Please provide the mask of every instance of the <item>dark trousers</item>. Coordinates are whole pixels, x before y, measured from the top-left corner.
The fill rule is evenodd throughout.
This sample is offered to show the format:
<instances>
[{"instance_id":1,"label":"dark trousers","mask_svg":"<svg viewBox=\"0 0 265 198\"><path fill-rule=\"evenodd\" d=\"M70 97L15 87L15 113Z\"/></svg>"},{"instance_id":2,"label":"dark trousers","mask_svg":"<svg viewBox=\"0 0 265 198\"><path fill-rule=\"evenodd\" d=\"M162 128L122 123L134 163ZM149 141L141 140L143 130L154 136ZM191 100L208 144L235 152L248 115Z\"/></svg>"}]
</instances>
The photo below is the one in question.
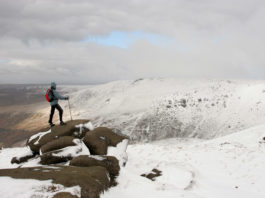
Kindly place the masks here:
<instances>
[{"instance_id":1,"label":"dark trousers","mask_svg":"<svg viewBox=\"0 0 265 198\"><path fill-rule=\"evenodd\" d=\"M60 120L62 123L63 110L59 104L58 104L51 106L51 110L50 114L49 123L52 123L52 121L55 109L57 109L59 112Z\"/></svg>"}]
</instances>

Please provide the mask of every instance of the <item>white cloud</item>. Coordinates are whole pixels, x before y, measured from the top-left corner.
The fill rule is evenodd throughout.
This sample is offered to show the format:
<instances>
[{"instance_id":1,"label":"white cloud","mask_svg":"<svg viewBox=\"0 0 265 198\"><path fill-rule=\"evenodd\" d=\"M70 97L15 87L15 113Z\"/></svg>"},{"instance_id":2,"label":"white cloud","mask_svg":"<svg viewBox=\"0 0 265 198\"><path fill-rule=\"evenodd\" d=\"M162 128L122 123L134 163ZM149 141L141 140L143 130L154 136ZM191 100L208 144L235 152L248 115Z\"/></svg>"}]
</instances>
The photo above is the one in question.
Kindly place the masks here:
<instances>
[{"instance_id":1,"label":"white cloud","mask_svg":"<svg viewBox=\"0 0 265 198\"><path fill-rule=\"evenodd\" d=\"M37 61L31 60L15 59L13 60L7 61L10 63L8 64L19 66L24 68L29 67L36 66L36 68L39 64L39 62Z\"/></svg>"},{"instance_id":2,"label":"white cloud","mask_svg":"<svg viewBox=\"0 0 265 198\"><path fill-rule=\"evenodd\" d=\"M5 0L0 0L0 59L9 61L0 61L1 82L46 82L52 80L68 83L100 82L121 79L132 79L142 77L174 77L239 78L265 78L264 38L265 28L265 2L260 0L204 0L200 1L192 0L155 0L151 1L145 0L108 0L96 1L74 0L60 1L44 0L21 0L17 2ZM129 32L141 31L150 34L156 34L173 42L168 45L154 45L146 38L138 39L127 49L120 49L114 46L106 46L93 43L85 43L81 41L88 37L107 35L114 31Z\"/></svg>"}]
</instances>

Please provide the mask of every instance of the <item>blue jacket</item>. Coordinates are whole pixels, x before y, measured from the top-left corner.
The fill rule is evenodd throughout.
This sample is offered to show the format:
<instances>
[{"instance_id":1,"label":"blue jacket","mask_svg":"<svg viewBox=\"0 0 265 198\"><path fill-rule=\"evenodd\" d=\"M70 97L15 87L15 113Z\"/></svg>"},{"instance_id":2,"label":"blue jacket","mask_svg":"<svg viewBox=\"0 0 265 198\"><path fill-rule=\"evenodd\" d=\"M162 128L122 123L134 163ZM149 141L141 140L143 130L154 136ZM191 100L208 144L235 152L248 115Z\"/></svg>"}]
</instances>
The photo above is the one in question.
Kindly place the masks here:
<instances>
[{"instance_id":1,"label":"blue jacket","mask_svg":"<svg viewBox=\"0 0 265 198\"><path fill-rule=\"evenodd\" d=\"M51 103L50 101L50 105L52 106L58 104L58 100L67 100L68 97L62 96L56 91L56 85L53 81L51 84L51 89L53 93L54 99Z\"/></svg>"}]
</instances>

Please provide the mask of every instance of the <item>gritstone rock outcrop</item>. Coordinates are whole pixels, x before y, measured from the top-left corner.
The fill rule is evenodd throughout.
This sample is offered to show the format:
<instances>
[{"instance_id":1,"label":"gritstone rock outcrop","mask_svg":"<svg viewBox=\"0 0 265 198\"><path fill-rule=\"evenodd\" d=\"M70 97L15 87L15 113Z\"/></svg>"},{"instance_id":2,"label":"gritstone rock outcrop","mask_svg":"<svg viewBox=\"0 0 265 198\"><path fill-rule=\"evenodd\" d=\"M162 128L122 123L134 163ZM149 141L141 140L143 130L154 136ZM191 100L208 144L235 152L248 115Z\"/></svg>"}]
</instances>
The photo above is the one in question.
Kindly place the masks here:
<instances>
[{"instance_id":1,"label":"gritstone rock outcrop","mask_svg":"<svg viewBox=\"0 0 265 198\"><path fill-rule=\"evenodd\" d=\"M98 198L100 194L110 187L117 184L115 180L119 173L120 169L120 165L125 165L127 158L126 150L129 138L121 134L115 134L112 130L105 127L98 127L95 130L89 120L74 120L69 122L64 126L55 126L50 129L45 129L29 138L27 144L31 151L23 156L15 157L12 159L12 163L21 163L22 167L15 169L4 169L0 170L0 176L9 176L15 178L27 178L43 180L52 179L53 183L60 184L69 187L79 185L81 188L81 197L90 198ZM23 167L23 163L25 163L32 158L38 160L40 164L45 166L26 168ZM60 192L53 197L76 197L66 192ZM109 152L113 156L107 156ZM56 165L60 162L60 166Z\"/></svg>"}]
</instances>

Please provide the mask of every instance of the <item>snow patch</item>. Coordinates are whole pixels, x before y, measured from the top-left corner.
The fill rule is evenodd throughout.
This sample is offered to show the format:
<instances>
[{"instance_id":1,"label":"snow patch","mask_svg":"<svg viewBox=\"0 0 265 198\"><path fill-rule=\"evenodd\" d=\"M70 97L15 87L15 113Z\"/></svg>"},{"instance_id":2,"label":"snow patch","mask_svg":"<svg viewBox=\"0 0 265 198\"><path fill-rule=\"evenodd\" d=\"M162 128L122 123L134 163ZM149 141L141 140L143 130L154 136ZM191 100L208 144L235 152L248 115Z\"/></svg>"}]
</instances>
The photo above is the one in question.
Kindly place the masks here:
<instances>
[{"instance_id":1,"label":"snow patch","mask_svg":"<svg viewBox=\"0 0 265 198\"><path fill-rule=\"evenodd\" d=\"M84 125L85 129L86 128L90 130L90 131L94 130L94 127L92 123L90 122L86 123Z\"/></svg>"},{"instance_id":2,"label":"snow patch","mask_svg":"<svg viewBox=\"0 0 265 198\"><path fill-rule=\"evenodd\" d=\"M161 165L157 168L162 171L162 175L156 178L155 183L157 183L158 186L164 187L165 190L176 189L174 188L181 189L187 189L192 186L194 176L192 172L182 167L179 167L177 164L173 163L171 164L167 164Z\"/></svg>"},{"instance_id":3,"label":"snow patch","mask_svg":"<svg viewBox=\"0 0 265 198\"><path fill-rule=\"evenodd\" d=\"M5 148L0 151L0 169L11 168L16 168L20 166L21 165L14 163L15 164L11 164L11 162L12 158L18 156L20 157L24 155L29 153L29 148L27 147L20 147L18 148ZM29 160L30 161L33 159Z\"/></svg>"},{"instance_id":4,"label":"snow patch","mask_svg":"<svg viewBox=\"0 0 265 198\"><path fill-rule=\"evenodd\" d=\"M0 192L1 198L9 198L13 197L26 198L32 197L47 198L51 198L56 194L60 192L68 192L78 197L81 197L81 190L80 186L68 187L64 187L63 185L57 184L53 184L51 180L39 181L40 180L30 179L15 179L8 177L0 177L0 181L1 185Z\"/></svg>"},{"instance_id":5,"label":"snow patch","mask_svg":"<svg viewBox=\"0 0 265 198\"><path fill-rule=\"evenodd\" d=\"M105 160L103 159L106 159L101 156L94 155L90 155L89 157L100 161Z\"/></svg>"},{"instance_id":6,"label":"snow patch","mask_svg":"<svg viewBox=\"0 0 265 198\"><path fill-rule=\"evenodd\" d=\"M21 158L27 156L32 156L33 154L33 153L29 147L25 147L25 149L24 149L19 153L15 156L13 157L16 157L19 161L20 159Z\"/></svg>"},{"instance_id":7,"label":"snow patch","mask_svg":"<svg viewBox=\"0 0 265 198\"><path fill-rule=\"evenodd\" d=\"M42 132L38 133L30 137L29 142L30 142L34 139L38 137L38 140L33 144L35 145L39 144L40 139L45 135L51 132L51 130L48 130L50 131Z\"/></svg>"},{"instance_id":8,"label":"snow patch","mask_svg":"<svg viewBox=\"0 0 265 198\"><path fill-rule=\"evenodd\" d=\"M107 155L116 157L119 161L119 165L122 166L124 166L126 163L128 159L128 155L127 155L126 151L128 144L128 139L124 139L124 140L116 145L116 147L109 146L107 151Z\"/></svg>"},{"instance_id":9,"label":"snow patch","mask_svg":"<svg viewBox=\"0 0 265 198\"><path fill-rule=\"evenodd\" d=\"M90 131L95 129L94 128L94 127L92 123L90 122L88 122L84 124L80 124L75 126L76 128L80 128L80 133L82 133L82 128L86 128L90 130Z\"/></svg>"}]
</instances>

